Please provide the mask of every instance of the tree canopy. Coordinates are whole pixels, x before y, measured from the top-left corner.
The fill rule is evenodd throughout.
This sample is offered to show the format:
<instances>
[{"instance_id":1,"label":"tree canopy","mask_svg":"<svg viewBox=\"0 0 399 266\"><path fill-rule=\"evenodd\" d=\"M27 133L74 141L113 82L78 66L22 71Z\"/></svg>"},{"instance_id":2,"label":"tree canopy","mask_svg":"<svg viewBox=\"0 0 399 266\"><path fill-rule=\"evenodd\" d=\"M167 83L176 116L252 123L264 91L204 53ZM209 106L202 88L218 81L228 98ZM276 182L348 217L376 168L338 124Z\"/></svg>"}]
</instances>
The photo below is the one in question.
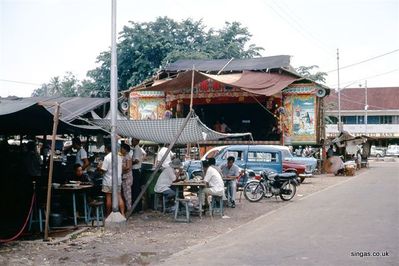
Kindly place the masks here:
<instances>
[{"instance_id":1,"label":"tree canopy","mask_svg":"<svg viewBox=\"0 0 399 266\"><path fill-rule=\"evenodd\" d=\"M118 90L127 90L130 86L136 85L154 75L158 70L169 62L173 62L179 59L201 59L250 58L258 56L263 49L253 44L248 44L252 35L247 28L242 26L239 22L225 22L223 29L208 29L201 20L186 19L179 22L167 17L158 17L155 21L138 23L130 21L119 34L117 45L118 75ZM80 82L69 72L61 81L59 77L52 78L49 83L34 91L33 95L40 96L47 90L47 95L56 95L60 94L71 96L85 96L90 95L103 97L109 96L110 86L110 69L111 53L109 49L100 53L97 58L98 67L87 72L88 79Z\"/></svg>"},{"instance_id":2,"label":"tree canopy","mask_svg":"<svg viewBox=\"0 0 399 266\"><path fill-rule=\"evenodd\" d=\"M95 88L90 87L91 82L84 80L81 83L71 72L67 72L62 78L58 77L60 76L52 77L48 83L44 83L40 88L36 89L32 92L32 96L64 96L68 97L79 96L91 96L90 91Z\"/></svg>"},{"instance_id":3,"label":"tree canopy","mask_svg":"<svg viewBox=\"0 0 399 266\"><path fill-rule=\"evenodd\" d=\"M297 68L296 69L297 73L306 78L308 78L314 81L318 82L325 83L327 74L326 72L320 72L312 73L313 71L314 70L319 68L319 66L315 65L311 65L313 66L301 66Z\"/></svg>"},{"instance_id":4,"label":"tree canopy","mask_svg":"<svg viewBox=\"0 0 399 266\"><path fill-rule=\"evenodd\" d=\"M247 45L252 36L246 27L242 27L240 23L236 22L226 22L222 29L216 30L212 28L207 30L201 19L198 21L188 19L178 22L167 17L159 17L155 21L140 23L130 21L129 25L125 26L120 34L117 46L118 62L118 88L122 90L128 89L131 85L136 85L155 74L160 68L169 62L175 61L178 59L206 59L237 58L248 58L260 56L260 51L264 49L253 44ZM91 78L100 95L107 95L109 91L110 77L110 51L104 51L97 58L98 67L92 70L88 71L88 77Z\"/></svg>"}]
</instances>

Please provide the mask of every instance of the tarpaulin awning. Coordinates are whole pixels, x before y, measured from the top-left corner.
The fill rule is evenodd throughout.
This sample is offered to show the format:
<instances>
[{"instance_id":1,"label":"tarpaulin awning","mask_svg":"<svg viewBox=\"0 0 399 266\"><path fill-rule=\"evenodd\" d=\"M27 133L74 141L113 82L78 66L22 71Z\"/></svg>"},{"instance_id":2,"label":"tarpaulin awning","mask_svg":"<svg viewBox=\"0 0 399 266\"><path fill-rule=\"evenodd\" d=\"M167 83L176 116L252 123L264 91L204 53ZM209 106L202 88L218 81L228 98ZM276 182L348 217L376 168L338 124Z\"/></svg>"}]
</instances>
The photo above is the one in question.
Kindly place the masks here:
<instances>
[{"instance_id":1,"label":"tarpaulin awning","mask_svg":"<svg viewBox=\"0 0 399 266\"><path fill-rule=\"evenodd\" d=\"M171 143L181 127L183 125L185 118L173 118L175 119L152 120L117 120L116 131L118 135L125 137L131 137L143 140L152 141L158 143ZM192 116L189 120L182 132L176 143L179 144L195 143L208 140L215 140L232 137L252 136L251 133L232 133L226 134L217 132L210 129L200 121L200 119L196 116ZM108 131L111 129L111 121L108 119L102 119L100 120L96 119L92 122Z\"/></svg>"},{"instance_id":2,"label":"tarpaulin awning","mask_svg":"<svg viewBox=\"0 0 399 266\"><path fill-rule=\"evenodd\" d=\"M278 93L289 85L296 81L304 80L303 79L285 72L281 73L270 73L249 71L245 71L241 73L218 75L205 74L194 70L194 85L204 80L211 79L227 86L236 87L248 92L260 95L270 96ZM180 73L174 78L163 81L159 81L152 86L139 88L134 90L153 90L166 91L190 88L191 86L193 71L186 71L185 73Z\"/></svg>"},{"instance_id":3,"label":"tarpaulin awning","mask_svg":"<svg viewBox=\"0 0 399 266\"><path fill-rule=\"evenodd\" d=\"M75 119L101 105L109 101L109 99L103 98L62 97L33 97L29 98L0 98L0 134L30 134L34 135L43 134L51 134L53 125L53 113L57 102L60 106L60 120L57 132L58 134L69 133L105 133L102 129L96 126L84 125L75 125L70 122Z\"/></svg>"}]
</instances>

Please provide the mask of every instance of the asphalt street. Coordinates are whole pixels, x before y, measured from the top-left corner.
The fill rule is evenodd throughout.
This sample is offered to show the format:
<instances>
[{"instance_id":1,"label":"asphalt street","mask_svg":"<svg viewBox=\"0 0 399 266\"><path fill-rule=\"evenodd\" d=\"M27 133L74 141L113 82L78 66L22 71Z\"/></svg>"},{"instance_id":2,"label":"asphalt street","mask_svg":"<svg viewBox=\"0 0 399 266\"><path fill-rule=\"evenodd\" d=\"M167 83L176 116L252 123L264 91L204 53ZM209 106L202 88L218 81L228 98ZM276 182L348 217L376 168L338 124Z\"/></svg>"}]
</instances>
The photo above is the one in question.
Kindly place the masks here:
<instances>
[{"instance_id":1,"label":"asphalt street","mask_svg":"<svg viewBox=\"0 0 399 266\"><path fill-rule=\"evenodd\" d=\"M399 265L399 163L385 163L371 163L371 168L337 185L303 198L296 197L291 204L266 214L225 234L219 236L199 245L193 246L175 254L164 261L162 265Z\"/></svg>"}]
</instances>

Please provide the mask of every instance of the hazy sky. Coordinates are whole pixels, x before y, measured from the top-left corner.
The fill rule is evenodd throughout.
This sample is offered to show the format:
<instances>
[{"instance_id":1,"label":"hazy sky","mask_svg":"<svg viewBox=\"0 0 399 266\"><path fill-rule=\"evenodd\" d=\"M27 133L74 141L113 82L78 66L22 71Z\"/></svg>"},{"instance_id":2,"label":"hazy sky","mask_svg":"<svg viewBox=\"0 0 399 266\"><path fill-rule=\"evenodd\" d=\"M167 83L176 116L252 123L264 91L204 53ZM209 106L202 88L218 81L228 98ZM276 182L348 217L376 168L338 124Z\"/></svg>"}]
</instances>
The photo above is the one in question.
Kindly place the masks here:
<instances>
[{"instance_id":1,"label":"hazy sky","mask_svg":"<svg viewBox=\"0 0 399 266\"><path fill-rule=\"evenodd\" d=\"M167 16L179 21L186 18L203 19L205 25L215 28L221 28L225 21L238 21L248 28L253 35L251 42L264 48L263 56L268 56L284 54L292 56L291 63L294 68L303 65L318 65L321 71L329 72L327 85L333 87L337 86L337 74L336 49L340 48L340 66L342 67L393 51L393 53L365 63L340 70L341 88L350 85L356 87L366 79L369 87L384 86L399 86L399 0L253 0L249 1L221 0L203 0L199 1L179 0L170 1L164 0L151 1L117 0L117 22L118 32L130 21L144 22L151 21L160 16ZM9 95L30 96L31 92L54 76L63 76L66 71L71 71L80 79L84 78L87 71L94 68L97 55L110 47L111 9L111 0L0 0L0 96L4 97Z\"/></svg>"}]
</instances>

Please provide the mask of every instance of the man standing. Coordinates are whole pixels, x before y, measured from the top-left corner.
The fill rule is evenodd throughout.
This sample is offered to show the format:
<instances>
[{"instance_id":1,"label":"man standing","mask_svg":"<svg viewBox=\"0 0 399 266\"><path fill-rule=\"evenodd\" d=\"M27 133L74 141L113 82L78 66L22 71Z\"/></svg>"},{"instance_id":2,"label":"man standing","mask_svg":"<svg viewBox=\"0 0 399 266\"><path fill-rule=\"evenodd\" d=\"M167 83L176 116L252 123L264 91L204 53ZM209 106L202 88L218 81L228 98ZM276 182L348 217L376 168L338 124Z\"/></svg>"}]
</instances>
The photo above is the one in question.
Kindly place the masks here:
<instances>
[{"instance_id":1,"label":"man standing","mask_svg":"<svg viewBox=\"0 0 399 266\"><path fill-rule=\"evenodd\" d=\"M163 157L167 151L169 149L166 147L167 145L168 144L164 144L162 148L159 151L157 155L156 164L156 166L160 163ZM173 157L174 157L174 153L170 152L162 164L162 168L164 168L168 167L170 162L171 162Z\"/></svg>"},{"instance_id":2,"label":"man standing","mask_svg":"<svg viewBox=\"0 0 399 266\"><path fill-rule=\"evenodd\" d=\"M221 169L223 174L223 178L228 179L228 192L230 196L229 200L232 208L235 208L236 190L236 182L240 175L240 171L239 167L235 164L234 165L235 159L233 156L231 156L227 158L227 163L223 165L222 165Z\"/></svg>"},{"instance_id":3,"label":"man standing","mask_svg":"<svg viewBox=\"0 0 399 266\"><path fill-rule=\"evenodd\" d=\"M218 196L222 197L224 192L224 185L223 180L221 175L216 168L210 166L208 161L202 161L203 169L205 174L204 179L208 187L203 190L205 194L205 206L209 206L208 197L209 195Z\"/></svg>"},{"instance_id":4,"label":"man standing","mask_svg":"<svg viewBox=\"0 0 399 266\"><path fill-rule=\"evenodd\" d=\"M144 181L142 179L141 170L142 162L144 158L146 155L146 153L139 145L140 140L138 139L133 138L132 141L132 172L133 176L132 193L132 203L134 203L141 191L142 186L144 185ZM134 211L138 212L142 211L142 201L140 200Z\"/></svg>"},{"instance_id":5,"label":"man standing","mask_svg":"<svg viewBox=\"0 0 399 266\"><path fill-rule=\"evenodd\" d=\"M106 200L106 213L107 217L111 212L112 208L112 159L111 144L106 144L105 149L106 155L102 164L97 167L103 174L102 190L105 194ZM121 194L122 172L122 156L117 156L118 171L117 182L117 187L119 207L120 211L123 216L125 215L125 208Z\"/></svg>"},{"instance_id":6,"label":"man standing","mask_svg":"<svg viewBox=\"0 0 399 266\"><path fill-rule=\"evenodd\" d=\"M86 172L88 167L90 164L88 158L87 153L82 146L82 144L80 138L76 137L72 139L72 148L76 149L77 151L75 162L75 164L80 164L82 168L83 171Z\"/></svg>"}]
</instances>

